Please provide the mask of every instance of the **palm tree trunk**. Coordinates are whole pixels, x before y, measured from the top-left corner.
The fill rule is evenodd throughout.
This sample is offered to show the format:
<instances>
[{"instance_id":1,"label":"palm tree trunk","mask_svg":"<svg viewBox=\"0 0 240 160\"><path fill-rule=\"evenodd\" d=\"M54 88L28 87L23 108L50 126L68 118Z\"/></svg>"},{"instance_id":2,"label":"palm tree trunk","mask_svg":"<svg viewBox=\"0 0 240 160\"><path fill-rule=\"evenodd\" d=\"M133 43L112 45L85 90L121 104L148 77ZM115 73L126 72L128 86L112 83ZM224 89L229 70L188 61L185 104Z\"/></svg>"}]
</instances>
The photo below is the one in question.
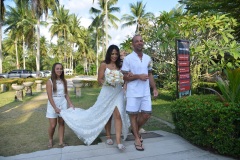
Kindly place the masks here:
<instances>
[{"instance_id":1,"label":"palm tree trunk","mask_svg":"<svg viewBox=\"0 0 240 160\"><path fill-rule=\"evenodd\" d=\"M3 59L2 52L2 22L0 19L0 75L2 72L2 63Z\"/></svg>"},{"instance_id":2,"label":"palm tree trunk","mask_svg":"<svg viewBox=\"0 0 240 160\"><path fill-rule=\"evenodd\" d=\"M15 43L15 47L16 57L16 68L19 69L20 69L18 57L18 53L17 46L17 41L15 39L14 45Z\"/></svg>"},{"instance_id":3,"label":"palm tree trunk","mask_svg":"<svg viewBox=\"0 0 240 160\"><path fill-rule=\"evenodd\" d=\"M98 61L99 57L98 48L98 34L97 32L96 43L97 49L96 50L97 54L96 52L97 56L96 65L97 68L96 69L97 72L96 72L98 76Z\"/></svg>"},{"instance_id":4,"label":"palm tree trunk","mask_svg":"<svg viewBox=\"0 0 240 160\"><path fill-rule=\"evenodd\" d=\"M71 58L72 56L71 61L71 65L70 70L71 68L73 72L73 61L74 57L73 59L73 52L72 54L73 50L72 50L71 51ZM72 45L72 49L75 47L74 46L74 42Z\"/></svg>"},{"instance_id":5,"label":"palm tree trunk","mask_svg":"<svg viewBox=\"0 0 240 160\"><path fill-rule=\"evenodd\" d=\"M26 52L25 54L26 50L25 45L25 40L23 35L23 56L22 54L23 58L23 69L25 69L25 58Z\"/></svg>"},{"instance_id":6,"label":"palm tree trunk","mask_svg":"<svg viewBox=\"0 0 240 160\"><path fill-rule=\"evenodd\" d=\"M108 7L107 3L108 5L108 0L104 0L106 1L105 4L105 17L106 15L105 20L105 31L106 37L106 41L105 45L107 45L105 47L107 52L108 42L108 12L107 7L108 9L107 5Z\"/></svg>"},{"instance_id":7,"label":"palm tree trunk","mask_svg":"<svg viewBox=\"0 0 240 160\"><path fill-rule=\"evenodd\" d=\"M66 36L65 33L66 35L65 29L64 31L64 67L65 69L67 64L66 61L67 57L66 56L66 38L65 40Z\"/></svg>"},{"instance_id":8,"label":"palm tree trunk","mask_svg":"<svg viewBox=\"0 0 240 160\"><path fill-rule=\"evenodd\" d=\"M37 66L36 71L39 72L40 70L40 26L39 28L40 24L40 18L38 18L37 25L37 48L36 63L36 68Z\"/></svg>"}]
</instances>

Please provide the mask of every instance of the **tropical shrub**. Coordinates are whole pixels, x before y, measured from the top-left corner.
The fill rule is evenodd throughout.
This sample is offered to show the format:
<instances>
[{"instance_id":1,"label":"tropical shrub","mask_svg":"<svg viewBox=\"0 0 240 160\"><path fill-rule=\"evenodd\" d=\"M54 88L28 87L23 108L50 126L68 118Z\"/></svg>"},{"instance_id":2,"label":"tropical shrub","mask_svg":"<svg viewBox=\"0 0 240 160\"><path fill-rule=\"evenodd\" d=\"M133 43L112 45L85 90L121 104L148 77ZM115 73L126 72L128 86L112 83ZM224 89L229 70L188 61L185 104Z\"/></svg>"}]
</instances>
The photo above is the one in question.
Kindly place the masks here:
<instances>
[{"instance_id":1,"label":"tropical shrub","mask_svg":"<svg viewBox=\"0 0 240 160\"><path fill-rule=\"evenodd\" d=\"M210 150L215 150L220 154L232 156L240 158L240 104L229 102L224 102L220 101L216 95L194 95L180 99L179 99L172 103L171 107L172 111L172 115L175 126L175 130L177 134L190 141L190 142Z\"/></svg>"},{"instance_id":2,"label":"tropical shrub","mask_svg":"<svg viewBox=\"0 0 240 160\"><path fill-rule=\"evenodd\" d=\"M240 68L234 70L226 69L225 71L226 79L219 77L217 79L217 85L219 88L225 101L230 102L234 102L239 104L240 102Z\"/></svg>"}]
</instances>

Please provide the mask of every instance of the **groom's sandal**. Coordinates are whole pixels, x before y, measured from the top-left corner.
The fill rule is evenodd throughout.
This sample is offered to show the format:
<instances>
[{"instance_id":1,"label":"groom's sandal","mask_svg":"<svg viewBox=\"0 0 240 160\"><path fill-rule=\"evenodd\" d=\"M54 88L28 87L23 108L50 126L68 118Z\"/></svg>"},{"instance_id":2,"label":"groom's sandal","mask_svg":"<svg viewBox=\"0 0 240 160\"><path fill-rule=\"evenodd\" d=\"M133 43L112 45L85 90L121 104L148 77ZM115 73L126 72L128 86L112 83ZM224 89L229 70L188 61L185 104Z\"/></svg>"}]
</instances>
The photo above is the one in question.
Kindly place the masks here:
<instances>
[{"instance_id":1,"label":"groom's sandal","mask_svg":"<svg viewBox=\"0 0 240 160\"><path fill-rule=\"evenodd\" d=\"M144 151L144 147L143 149L142 144L141 145L137 145L134 143L136 150L140 151Z\"/></svg>"}]
</instances>

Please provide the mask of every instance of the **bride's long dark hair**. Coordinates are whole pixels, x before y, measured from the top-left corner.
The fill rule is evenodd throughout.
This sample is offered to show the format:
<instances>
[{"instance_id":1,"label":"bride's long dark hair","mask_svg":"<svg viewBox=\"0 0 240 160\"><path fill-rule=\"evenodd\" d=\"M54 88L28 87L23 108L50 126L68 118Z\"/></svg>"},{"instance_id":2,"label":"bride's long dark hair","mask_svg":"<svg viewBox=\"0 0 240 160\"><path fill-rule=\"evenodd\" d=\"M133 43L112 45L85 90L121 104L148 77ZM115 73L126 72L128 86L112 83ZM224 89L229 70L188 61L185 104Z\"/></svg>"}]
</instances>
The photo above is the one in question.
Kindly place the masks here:
<instances>
[{"instance_id":1,"label":"bride's long dark hair","mask_svg":"<svg viewBox=\"0 0 240 160\"><path fill-rule=\"evenodd\" d=\"M116 63L116 67L119 69L120 69L122 65L120 57L120 51L118 47L119 46L114 45L110 45L108 49L107 50L107 51L104 62L107 64L110 64L111 60L111 55L113 50L115 49L117 51L118 57L115 63Z\"/></svg>"}]
</instances>

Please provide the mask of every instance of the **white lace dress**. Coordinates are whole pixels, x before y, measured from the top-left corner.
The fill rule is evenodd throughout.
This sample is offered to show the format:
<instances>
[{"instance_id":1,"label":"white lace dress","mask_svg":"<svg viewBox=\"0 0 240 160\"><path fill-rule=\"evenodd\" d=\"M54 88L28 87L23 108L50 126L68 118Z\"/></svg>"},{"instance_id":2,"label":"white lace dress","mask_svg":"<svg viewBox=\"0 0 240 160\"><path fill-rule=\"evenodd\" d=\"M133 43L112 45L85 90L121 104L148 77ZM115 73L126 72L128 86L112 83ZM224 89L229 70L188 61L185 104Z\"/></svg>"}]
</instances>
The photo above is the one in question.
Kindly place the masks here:
<instances>
[{"instance_id":1,"label":"white lace dress","mask_svg":"<svg viewBox=\"0 0 240 160\"><path fill-rule=\"evenodd\" d=\"M103 129L105 125L108 121L114 110L116 106L120 113L122 121L122 130L123 140L127 139L128 130L130 123L128 115L126 113L124 101L124 95L122 87L119 78L122 78L122 73L117 70L111 70L107 68L105 71L105 79L108 79L103 85L97 100L93 106L86 110L78 108L74 109L70 108L66 110L62 110L60 113L64 120L67 124L74 132L85 144L90 145L97 137ZM110 85L116 85L114 87Z\"/></svg>"},{"instance_id":2,"label":"white lace dress","mask_svg":"<svg viewBox=\"0 0 240 160\"><path fill-rule=\"evenodd\" d=\"M62 110L68 109L67 108L67 101L65 97L64 89L64 85L62 81L60 80L56 80L56 85L57 89L56 93L52 92L52 94L53 100L57 108L61 109ZM48 99L47 108L46 117L49 118L57 118L59 115L61 118L61 115L57 114L54 109L49 100ZM52 83L52 81L50 78L50 82Z\"/></svg>"}]
</instances>

